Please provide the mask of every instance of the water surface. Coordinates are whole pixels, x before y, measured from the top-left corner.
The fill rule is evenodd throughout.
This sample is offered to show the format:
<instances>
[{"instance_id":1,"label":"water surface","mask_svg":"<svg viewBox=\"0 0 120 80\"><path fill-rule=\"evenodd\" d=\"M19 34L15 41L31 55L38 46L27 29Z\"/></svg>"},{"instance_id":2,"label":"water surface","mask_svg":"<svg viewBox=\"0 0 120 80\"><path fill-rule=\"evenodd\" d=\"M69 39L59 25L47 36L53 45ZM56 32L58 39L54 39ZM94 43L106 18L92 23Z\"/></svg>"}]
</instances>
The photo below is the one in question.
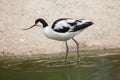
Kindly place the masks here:
<instances>
[{"instance_id":1,"label":"water surface","mask_svg":"<svg viewBox=\"0 0 120 80\"><path fill-rule=\"evenodd\" d=\"M7 59L1 60L0 61L0 80L120 80L120 55L109 55L107 56L87 56L81 57L81 63L79 67L77 64L76 59L71 59L67 60L69 61L67 66L64 65L64 61L62 60L55 60L49 59L51 60L42 59L44 60L38 59L27 60L19 61L15 61Z\"/></svg>"}]
</instances>

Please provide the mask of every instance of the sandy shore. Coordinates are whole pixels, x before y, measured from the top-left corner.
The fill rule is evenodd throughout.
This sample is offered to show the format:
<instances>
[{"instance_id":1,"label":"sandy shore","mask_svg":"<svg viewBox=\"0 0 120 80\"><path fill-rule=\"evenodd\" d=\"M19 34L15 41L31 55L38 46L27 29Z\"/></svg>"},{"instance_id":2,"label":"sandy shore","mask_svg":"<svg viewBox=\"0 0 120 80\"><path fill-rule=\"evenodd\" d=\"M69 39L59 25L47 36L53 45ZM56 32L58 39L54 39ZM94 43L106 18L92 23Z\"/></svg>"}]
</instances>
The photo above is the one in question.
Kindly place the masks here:
<instances>
[{"instance_id":1,"label":"sandy shore","mask_svg":"<svg viewBox=\"0 0 120 80\"><path fill-rule=\"evenodd\" d=\"M37 27L32 29L28 31L22 31L21 29L29 27L34 24L35 19L39 18L43 18L50 24L52 24L54 20L58 19L59 18L67 17L79 19L88 19L93 21L94 25L88 28L74 38L80 43L80 49L93 49L114 48L120 48L120 0L70 0L11 0L0 0L0 55L7 54L12 54L19 55L23 54L27 55L36 54L47 54L64 52L65 51L65 47L64 42L60 42L48 39L42 34L42 28ZM75 46L71 40L69 43L70 48L74 50Z\"/></svg>"}]
</instances>

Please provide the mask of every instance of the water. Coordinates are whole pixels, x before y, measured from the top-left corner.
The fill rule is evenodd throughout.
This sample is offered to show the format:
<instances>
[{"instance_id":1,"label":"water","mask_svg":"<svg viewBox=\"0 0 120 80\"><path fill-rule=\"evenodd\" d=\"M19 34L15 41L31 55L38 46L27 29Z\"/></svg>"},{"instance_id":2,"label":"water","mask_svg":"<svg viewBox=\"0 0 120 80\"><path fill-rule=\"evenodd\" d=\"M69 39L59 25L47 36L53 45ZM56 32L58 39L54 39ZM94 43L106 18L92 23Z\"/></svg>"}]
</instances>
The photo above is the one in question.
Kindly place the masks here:
<instances>
[{"instance_id":1,"label":"water","mask_svg":"<svg viewBox=\"0 0 120 80\"><path fill-rule=\"evenodd\" d=\"M81 62L80 66L77 65L76 60L77 59L71 59L67 60L69 61L67 66L65 66L63 60L50 60L42 59L44 60L39 59L25 60L21 61L9 60L0 60L0 80L120 80L120 55L109 55L107 56L87 56L81 57Z\"/></svg>"}]
</instances>

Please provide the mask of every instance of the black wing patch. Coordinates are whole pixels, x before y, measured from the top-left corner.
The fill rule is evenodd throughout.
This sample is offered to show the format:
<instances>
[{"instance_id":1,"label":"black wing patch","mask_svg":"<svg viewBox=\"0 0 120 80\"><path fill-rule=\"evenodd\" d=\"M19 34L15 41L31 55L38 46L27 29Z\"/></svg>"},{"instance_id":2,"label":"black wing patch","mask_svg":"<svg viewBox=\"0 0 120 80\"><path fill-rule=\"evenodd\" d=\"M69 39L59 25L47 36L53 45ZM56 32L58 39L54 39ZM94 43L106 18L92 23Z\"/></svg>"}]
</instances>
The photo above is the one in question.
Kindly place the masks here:
<instances>
[{"instance_id":1,"label":"black wing patch","mask_svg":"<svg viewBox=\"0 0 120 80\"><path fill-rule=\"evenodd\" d=\"M63 25L62 29L58 28L60 29L54 29L56 24L60 21L69 19L71 18L61 18L57 20L53 23L52 28L53 30L60 33L64 33L70 30L70 28L68 27L64 27Z\"/></svg>"},{"instance_id":2,"label":"black wing patch","mask_svg":"<svg viewBox=\"0 0 120 80\"><path fill-rule=\"evenodd\" d=\"M76 22L72 22L74 23L67 23L71 26L75 26L76 24Z\"/></svg>"},{"instance_id":3,"label":"black wing patch","mask_svg":"<svg viewBox=\"0 0 120 80\"><path fill-rule=\"evenodd\" d=\"M73 32L78 31L82 29L89 27L84 24L81 25L77 26L75 26L72 31Z\"/></svg>"},{"instance_id":4,"label":"black wing patch","mask_svg":"<svg viewBox=\"0 0 120 80\"><path fill-rule=\"evenodd\" d=\"M72 32L79 31L79 30L84 29L88 27L93 24L92 22L89 22L85 23L81 25L77 25L73 28L74 29L70 31Z\"/></svg>"},{"instance_id":5,"label":"black wing patch","mask_svg":"<svg viewBox=\"0 0 120 80\"><path fill-rule=\"evenodd\" d=\"M64 33L68 31L69 31L70 28L68 27L64 27L61 29L55 29L53 30L60 33Z\"/></svg>"},{"instance_id":6,"label":"black wing patch","mask_svg":"<svg viewBox=\"0 0 120 80\"><path fill-rule=\"evenodd\" d=\"M70 19L71 18L61 18L57 20L53 23L52 28L53 30L55 26L59 21Z\"/></svg>"}]
</instances>

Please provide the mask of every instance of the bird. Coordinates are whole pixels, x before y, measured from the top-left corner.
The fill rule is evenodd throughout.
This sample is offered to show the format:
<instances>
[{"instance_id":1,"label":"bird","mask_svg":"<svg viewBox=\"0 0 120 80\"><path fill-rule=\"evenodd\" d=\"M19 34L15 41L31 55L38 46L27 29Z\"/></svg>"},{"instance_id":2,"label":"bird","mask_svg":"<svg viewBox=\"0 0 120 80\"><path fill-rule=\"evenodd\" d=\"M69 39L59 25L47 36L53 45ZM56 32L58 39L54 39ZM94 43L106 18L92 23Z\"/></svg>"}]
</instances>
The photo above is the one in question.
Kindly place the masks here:
<instances>
[{"instance_id":1,"label":"bird","mask_svg":"<svg viewBox=\"0 0 120 80\"><path fill-rule=\"evenodd\" d=\"M72 39L76 45L77 49L77 60L79 64L80 62L79 48L79 44L74 38L75 36L80 33L85 29L90 26L93 25L93 22L89 20L83 19L66 18L60 18L54 21L52 25L51 26L49 25L48 24L43 18L37 18L35 21L34 25L28 28L22 30L28 30L36 26L42 26L43 28L42 30L44 35L48 38L59 41L64 41L66 46L66 53L65 60L65 64L67 64L68 52L69 54L68 40Z\"/></svg>"}]
</instances>

